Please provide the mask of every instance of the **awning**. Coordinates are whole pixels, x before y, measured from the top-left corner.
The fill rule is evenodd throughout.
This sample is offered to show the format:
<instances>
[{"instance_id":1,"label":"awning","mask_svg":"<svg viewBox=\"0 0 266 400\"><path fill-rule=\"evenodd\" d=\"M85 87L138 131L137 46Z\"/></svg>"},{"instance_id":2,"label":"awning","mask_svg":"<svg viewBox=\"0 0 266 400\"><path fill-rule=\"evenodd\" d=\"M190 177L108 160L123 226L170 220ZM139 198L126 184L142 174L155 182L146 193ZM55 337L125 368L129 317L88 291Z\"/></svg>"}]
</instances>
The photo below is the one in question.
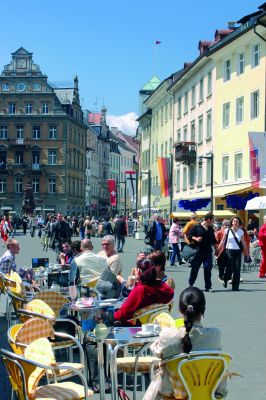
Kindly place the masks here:
<instances>
[{"instance_id":1,"label":"awning","mask_svg":"<svg viewBox=\"0 0 266 400\"><path fill-rule=\"evenodd\" d=\"M14 209L12 207L8 206L3 206L2 205L1 210L7 211L11 211Z\"/></svg>"},{"instance_id":2,"label":"awning","mask_svg":"<svg viewBox=\"0 0 266 400\"><path fill-rule=\"evenodd\" d=\"M250 200L248 200L246 205L245 210L255 210L266 209L266 196L258 196L260 197L256 197Z\"/></svg>"},{"instance_id":3,"label":"awning","mask_svg":"<svg viewBox=\"0 0 266 400\"><path fill-rule=\"evenodd\" d=\"M227 210L214 210L213 213L216 218L230 218L236 216L236 213L226 209ZM175 212L171 214L171 218L176 217L180 219L189 219L191 216L192 212L190 211L188 212ZM209 212L211 211L196 211L195 213L197 217L203 217Z\"/></svg>"}]
</instances>

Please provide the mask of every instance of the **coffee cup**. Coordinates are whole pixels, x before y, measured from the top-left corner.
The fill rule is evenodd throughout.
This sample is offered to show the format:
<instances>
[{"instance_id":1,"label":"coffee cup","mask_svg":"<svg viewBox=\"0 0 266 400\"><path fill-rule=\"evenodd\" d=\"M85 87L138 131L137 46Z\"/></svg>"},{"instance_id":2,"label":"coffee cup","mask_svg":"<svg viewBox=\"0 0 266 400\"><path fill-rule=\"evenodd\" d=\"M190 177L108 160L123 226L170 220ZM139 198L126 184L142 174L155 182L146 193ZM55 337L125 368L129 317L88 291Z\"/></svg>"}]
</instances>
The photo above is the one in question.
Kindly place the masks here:
<instances>
[{"instance_id":1,"label":"coffee cup","mask_svg":"<svg viewBox=\"0 0 266 400\"><path fill-rule=\"evenodd\" d=\"M152 324L145 324L143 325L142 326L142 332L145 333L150 333L148 334L154 333L154 325Z\"/></svg>"}]
</instances>

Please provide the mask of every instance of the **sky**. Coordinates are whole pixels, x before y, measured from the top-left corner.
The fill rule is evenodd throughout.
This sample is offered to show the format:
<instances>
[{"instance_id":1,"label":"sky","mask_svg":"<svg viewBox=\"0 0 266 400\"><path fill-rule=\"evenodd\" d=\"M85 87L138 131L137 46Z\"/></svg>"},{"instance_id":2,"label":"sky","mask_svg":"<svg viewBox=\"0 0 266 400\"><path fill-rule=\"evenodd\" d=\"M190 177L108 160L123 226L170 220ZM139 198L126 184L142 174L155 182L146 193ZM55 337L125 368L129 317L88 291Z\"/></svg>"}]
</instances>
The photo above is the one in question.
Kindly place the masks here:
<instances>
[{"instance_id":1,"label":"sky","mask_svg":"<svg viewBox=\"0 0 266 400\"><path fill-rule=\"evenodd\" d=\"M264 1L244 0L225 0L218 2L207 0L190 0L185 1L175 0L100 0L45 0L45 2L13 0L1 3L0 46L0 70L11 61L11 53L22 47L33 53L33 60L41 67L41 71L47 75L49 81L71 81L76 74L79 79L80 96L83 108L92 111L99 111L104 103L108 111L108 123L121 129L126 133L134 134L136 127L135 120L138 116L138 92L155 74L162 80L181 68L186 61L193 61L198 55L198 40L213 40L215 29L226 29L228 21L236 21L245 15L255 12ZM161 41L161 44L155 45L155 41Z\"/></svg>"}]
</instances>

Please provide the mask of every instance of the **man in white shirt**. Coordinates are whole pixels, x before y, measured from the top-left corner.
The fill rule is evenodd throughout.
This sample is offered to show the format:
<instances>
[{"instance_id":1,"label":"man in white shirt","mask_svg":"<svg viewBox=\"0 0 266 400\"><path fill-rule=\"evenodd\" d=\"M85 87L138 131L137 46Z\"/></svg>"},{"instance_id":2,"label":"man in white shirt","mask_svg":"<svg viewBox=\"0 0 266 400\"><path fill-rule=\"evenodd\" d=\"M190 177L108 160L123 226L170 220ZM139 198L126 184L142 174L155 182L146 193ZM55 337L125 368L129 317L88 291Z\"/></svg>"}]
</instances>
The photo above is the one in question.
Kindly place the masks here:
<instances>
[{"instance_id":1,"label":"man in white shirt","mask_svg":"<svg viewBox=\"0 0 266 400\"><path fill-rule=\"evenodd\" d=\"M122 275L122 264L120 259L118 255L115 250L115 240L114 236L110 235L105 235L107 236L103 237L102 242L103 250L98 253L99 256L104 257L110 270L117 276L118 275Z\"/></svg>"},{"instance_id":2,"label":"man in white shirt","mask_svg":"<svg viewBox=\"0 0 266 400\"><path fill-rule=\"evenodd\" d=\"M69 278L69 285L72 286L76 284L77 277L78 275L81 285L85 285L93 279L99 277L103 271L107 266L106 260L98 255L92 252L93 248L92 243L90 239L83 239L81 242L81 249L82 253L74 258L72 262L70 267Z\"/></svg>"}]
</instances>

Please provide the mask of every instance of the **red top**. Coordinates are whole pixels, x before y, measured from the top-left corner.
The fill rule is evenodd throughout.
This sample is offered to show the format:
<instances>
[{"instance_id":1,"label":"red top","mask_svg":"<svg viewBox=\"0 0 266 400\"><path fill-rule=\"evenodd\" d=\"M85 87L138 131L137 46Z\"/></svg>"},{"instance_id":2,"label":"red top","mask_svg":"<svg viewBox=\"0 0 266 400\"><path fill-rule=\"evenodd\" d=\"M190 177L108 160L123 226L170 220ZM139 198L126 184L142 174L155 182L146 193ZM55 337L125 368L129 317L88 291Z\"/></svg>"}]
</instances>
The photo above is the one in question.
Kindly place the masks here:
<instances>
[{"instance_id":1,"label":"red top","mask_svg":"<svg viewBox=\"0 0 266 400\"><path fill-rule=\"evenodd\" d=\"M259 232L258 236L259 242L259 246L266 246L266 224L263 224L260 229Z\"/></svg>"},{"instance_id":2,"label":"red top","mask_svg":"<svg viewBox=\"0 0 266 400\"><path fill-rule=\"evenodd\" d=\"M133 318L134 313L139 310L150 305L155 304L166 304L171 301L174 295L174 290L164 283L158 280L153 286L149 285L140 283L132 290L127 299L123 304L120 309L116 311L114 315L114 319L120 321L124 327L130 324L128 320Z\"/></svg>"}]
</instances>

